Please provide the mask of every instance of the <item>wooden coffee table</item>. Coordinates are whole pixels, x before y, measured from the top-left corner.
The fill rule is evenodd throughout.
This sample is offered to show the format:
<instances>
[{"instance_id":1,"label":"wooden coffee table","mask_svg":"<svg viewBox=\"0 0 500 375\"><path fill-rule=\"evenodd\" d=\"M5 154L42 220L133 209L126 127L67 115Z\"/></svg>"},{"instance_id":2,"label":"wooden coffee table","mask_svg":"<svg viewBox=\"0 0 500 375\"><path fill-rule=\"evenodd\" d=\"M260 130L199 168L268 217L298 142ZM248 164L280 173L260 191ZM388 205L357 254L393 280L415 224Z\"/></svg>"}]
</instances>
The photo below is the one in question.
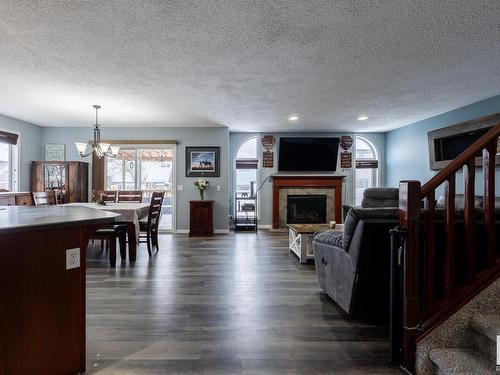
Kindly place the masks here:
<instances>
[{"instance_id":1,"label":"wooden coffee table","mask_svg":"<svg viewBox=\"0 0 500 375\"><path fill-rule=\"evenodd\" d=\"M314 255L312 241L314 233L330 229L329 224L289 224L289 250L297 255L300 263L306 263L308 259L314 259ZM336 224L335 230L341 233L343 230L343 224Z\"/></svg>"}]
</instances>

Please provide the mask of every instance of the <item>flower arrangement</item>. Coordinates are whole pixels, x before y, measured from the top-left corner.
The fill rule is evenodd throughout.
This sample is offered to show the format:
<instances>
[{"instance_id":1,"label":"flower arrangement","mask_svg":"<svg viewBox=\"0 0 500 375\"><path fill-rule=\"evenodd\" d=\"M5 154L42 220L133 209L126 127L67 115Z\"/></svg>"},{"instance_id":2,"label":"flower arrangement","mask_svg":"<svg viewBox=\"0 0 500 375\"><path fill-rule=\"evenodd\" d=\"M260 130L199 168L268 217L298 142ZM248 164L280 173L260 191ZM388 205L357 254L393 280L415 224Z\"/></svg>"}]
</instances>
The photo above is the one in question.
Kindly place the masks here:
<instances>
[{"instance_id":1,"label":"flower arrangement","mask_svg":"<svg viewBox=\"0 0 500 375\"><path fill-rule=\"evenodd\" d=\"M200 195L200 199L203 200L204 198L204 191L208 188L209 182L208 180L200 179L196 181L195 180L194 184L198 189Z\"/></svg>"},{"instance_id":2,"label":"flower arrangement","mask_svg":"<svg viewBox=\"0 0 500 375\"><path fill-rule=\"evenodd\" d=\"M104 191L103 193L102 191L97 198L95 203L99 205L106 205L106 203L104 199L105 195Z\"/></svg>"}]
</instances>

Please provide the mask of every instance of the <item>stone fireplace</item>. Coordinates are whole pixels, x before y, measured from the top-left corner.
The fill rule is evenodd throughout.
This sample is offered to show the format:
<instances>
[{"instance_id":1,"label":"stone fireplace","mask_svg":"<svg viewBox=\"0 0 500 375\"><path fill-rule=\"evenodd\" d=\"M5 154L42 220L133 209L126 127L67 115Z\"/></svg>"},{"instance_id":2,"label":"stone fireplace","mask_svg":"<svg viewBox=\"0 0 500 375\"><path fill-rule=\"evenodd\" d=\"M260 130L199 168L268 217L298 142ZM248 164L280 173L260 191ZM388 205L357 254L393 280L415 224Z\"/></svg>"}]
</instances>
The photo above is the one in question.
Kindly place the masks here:
<instances>
[{"instance_id":1,"label":"stone fireplace","mask_svg":"<svg viewBox=\"0 0 500 375\"><path fill-rule=\"evenodd\" d=\"M290 197L295 208L290 208L301 216L303 220L308 220L304 216L310 216L306 213L297 211L297 209L303 210L301 207L297 207L297 200L315 199L314 197L320 196L324 196L325 205L324 216L320 216L317 222L328 223L331 219L341 223L341 207L343 175L335 174L314 175L290 174L279 174L273 175L273 229L285 228L289 221L291 211L289 209ZM307 202L300 202L299 205ZM315 206L319 203L315 201ZM313 198L304 198L313 196ZM310 212L309 215L315 215ZM297 220L293 223L299 223ZM302 223L308 221L299 221Z\"/></svg>"}]
</instances>

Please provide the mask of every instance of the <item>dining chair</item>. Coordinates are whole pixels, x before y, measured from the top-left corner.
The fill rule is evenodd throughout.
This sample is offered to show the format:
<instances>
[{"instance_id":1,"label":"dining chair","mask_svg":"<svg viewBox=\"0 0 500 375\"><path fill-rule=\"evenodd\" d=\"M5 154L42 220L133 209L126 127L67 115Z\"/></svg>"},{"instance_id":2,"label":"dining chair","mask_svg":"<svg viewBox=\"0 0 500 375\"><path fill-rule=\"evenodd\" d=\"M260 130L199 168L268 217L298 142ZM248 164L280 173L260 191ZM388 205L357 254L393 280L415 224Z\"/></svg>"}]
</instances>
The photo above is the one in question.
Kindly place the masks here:
<instances>
[{"instance_id":1,"label":"dining chair","mask_svg":"<svg viewBox=\"0 0 500 375\"><path fill-rule=\"evenodd\" d=\"M131 202L140 203L142 202L142 191L138 191L130 190L128 191L124 190L122 191L118 191L118 203L126 202L133 203Z\"/></svg>"},{"instance_id":2,"label":"dining chair","mask_svg":"<svg viewBox=\"0 0 500 375\"><path fill-rule=\"evenodd\" d=\"M109 262L111 267L116 267L116 240L119 239L120 253L121 259L123 262L126 258L126 246L127 224L113 224L97 230L91 235L91 240L101 240L101 250L104 250L104 241L106 244L106 250L109 250Z\"/></svg>"},{"instance_id":3,"label":"dining chair","mask_svg":"<svg viewBox=\"0 0 500 375\"><path fill-rule=\"evenodd\" d=\"M56 205L57 203L55 192L51 190L47 191L39 192L31 192L35 206L41 206Z\"/></svg>"},{"instance_id":4,"label":"dining chair","mask_svg":"<svg viewBox=\"0 0 500 375\"><path fill-rule=\"evenodd\" d=\"M92 193L92 202L98 202L96 201L100 198L101 194L104 202L115 203L117 199L117 191L115 190L94 190Z\"/></svg>"},{"instance_id":5,"label":"dining chair","mask_svg":"<svg viewBox=\"0 0 500 375\"><path fill-rule=\"evenodd\" d=\"M151 251L151 247L155 246L158 252L159 248L158 239L158 230L161 212L165 191L159 192L156 191L152 193L147 221L139 221L140 230L139 237L139 243L147 243L148 252L150 256L152 255ZM145 235L140 233L145 232Z\"/></svg>"}]
</instances>

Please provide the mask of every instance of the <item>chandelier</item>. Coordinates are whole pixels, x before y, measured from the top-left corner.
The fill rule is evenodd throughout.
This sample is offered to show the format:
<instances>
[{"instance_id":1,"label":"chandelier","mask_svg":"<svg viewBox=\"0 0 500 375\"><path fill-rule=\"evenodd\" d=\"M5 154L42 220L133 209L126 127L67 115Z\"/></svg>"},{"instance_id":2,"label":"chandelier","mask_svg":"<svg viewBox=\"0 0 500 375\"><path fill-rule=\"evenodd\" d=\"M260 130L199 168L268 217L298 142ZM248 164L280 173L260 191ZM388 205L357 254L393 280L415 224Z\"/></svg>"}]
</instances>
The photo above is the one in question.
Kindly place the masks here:
<instances>
[{"instance_id":1,"label":"chandelier","mask_svg":"<svg viewBox=\"0 0 500 375\"><path fill-rule=\"evenodd\" d=\"M75 142L76 147L81 157L85 157L90 156L93 152L98 158L102 158L103 156L116 157L119 150L119 146L112 146L107 143L101 142L100 137L100 126L98 123L98 110L102 107L99 105L93 105L93 108L95 108L95 115L94 134L94 139L91 145L91 149L87 152L88 143L82 142Z\"/></svg>"}]
</instances>

